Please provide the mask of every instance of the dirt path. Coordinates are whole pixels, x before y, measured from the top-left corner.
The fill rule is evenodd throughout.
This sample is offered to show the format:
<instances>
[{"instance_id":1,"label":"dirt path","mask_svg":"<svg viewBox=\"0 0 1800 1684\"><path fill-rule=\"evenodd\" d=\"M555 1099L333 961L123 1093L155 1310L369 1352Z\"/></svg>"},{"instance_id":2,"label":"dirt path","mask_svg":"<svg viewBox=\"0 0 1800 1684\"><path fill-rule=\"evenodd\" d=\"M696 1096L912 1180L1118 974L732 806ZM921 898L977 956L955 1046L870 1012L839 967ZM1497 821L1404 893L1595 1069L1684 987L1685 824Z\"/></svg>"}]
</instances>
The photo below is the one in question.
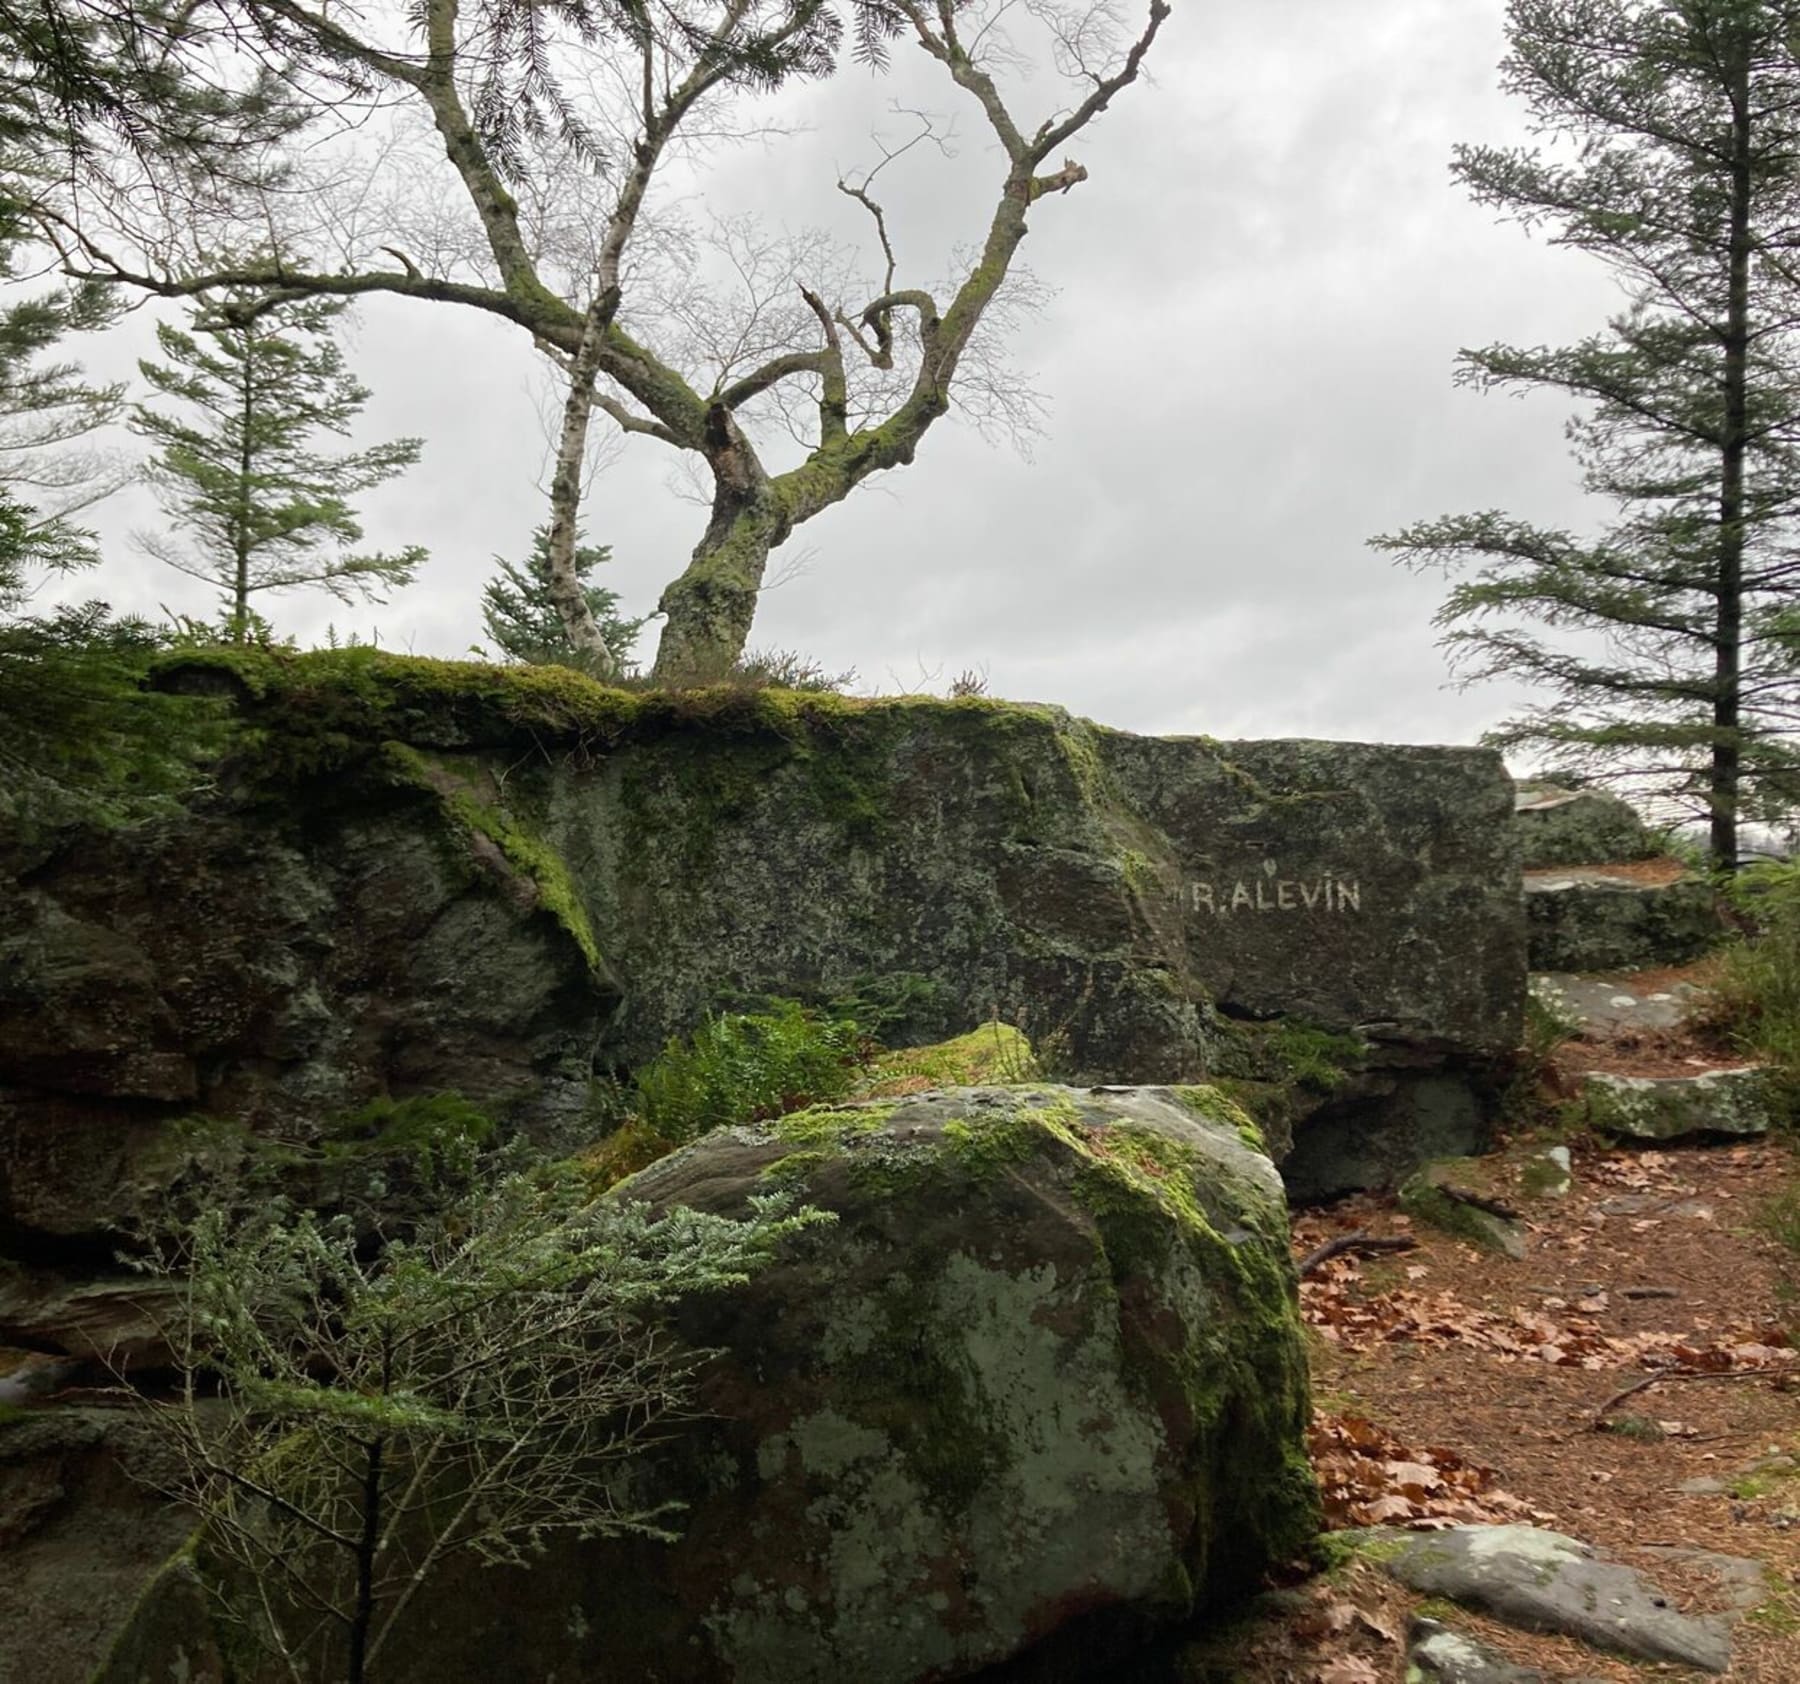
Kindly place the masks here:
<instances>
[{"instance_id":1,"label":"dirt path","mask_svg":"<svg viewBox=\"0 0 1800 1684\"><path fill-rule=\"evenodd\" d=\"M1772 1596L1736 1627L1732 1679L1772 1684L1800 1681L1800 1355L1787 1342L1800 1317L1792 1292L1800 1261L1758 1228L1771 1202L1800 1190L1800 1157L1785 1143L1633 1153L1573 1142L1574 1185L1563 1198L1531 1193L1540 1141L1519 1144L1474 1168L1475 1189L1521 1210L1527 1222L1528 1255L1511 1261L1411 1223L1389 1200L1358 1199L1296 1221L1296 1256L1349 1232L1416 1239L1412 1252L1330 1259L1302 1283L1303 1310L1312 1333L1318 1423L1314 1446L1335 1526L1527 1520L1573 1534L1642 1568L1689 1612L1726 1607L1731 1585L1678 1551L1703 1550L1763 1562ZM1289 1592L1284 1616L1236 1637L1235 1673L1249 1684L1373 1684L1403 1676L1401 1640L1419 1599L1397 1590L1377 1567L1355 1564ZM1427 1609L1553 1677L1616 1681L1701 1676L1678 1667L1614 1660L1564 1640L1529 1637L1463 1612Z\"/></svg>"}]
</instances>

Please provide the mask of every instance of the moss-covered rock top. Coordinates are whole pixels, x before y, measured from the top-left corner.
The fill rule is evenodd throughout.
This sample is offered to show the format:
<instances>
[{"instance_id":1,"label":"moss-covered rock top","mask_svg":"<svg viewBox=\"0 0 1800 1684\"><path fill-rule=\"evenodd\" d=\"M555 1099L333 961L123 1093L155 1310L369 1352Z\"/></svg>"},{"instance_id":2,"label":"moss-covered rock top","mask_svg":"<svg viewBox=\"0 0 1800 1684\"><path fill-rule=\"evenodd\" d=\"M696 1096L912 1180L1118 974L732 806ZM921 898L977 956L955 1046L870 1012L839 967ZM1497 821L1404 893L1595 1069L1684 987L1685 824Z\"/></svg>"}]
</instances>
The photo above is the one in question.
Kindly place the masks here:
<instances>
[{"instance_id":1,"label":"moss-covered rock top","mask_svg":"<svg viewBox=\"0 0 1800 1684\"><path fill-rule=\"evenodd\" d=\"M477 748L529 742L551 749L602 750L695 728L729 737L805 735L849 719L891 720L924 713L958 718L1003 716L1050 724L1067 718L1058 709L982 698L858 697L727 683L677 691L611 687L569 668L445 660L401 655L373 648L301 651L219 647L168 655L153 669L153 682L165 688L227 694L244 720L283 745L272 767L293 775L324 767L360 745L396 740L424 746Z\"/></svg>"}]
</instances>

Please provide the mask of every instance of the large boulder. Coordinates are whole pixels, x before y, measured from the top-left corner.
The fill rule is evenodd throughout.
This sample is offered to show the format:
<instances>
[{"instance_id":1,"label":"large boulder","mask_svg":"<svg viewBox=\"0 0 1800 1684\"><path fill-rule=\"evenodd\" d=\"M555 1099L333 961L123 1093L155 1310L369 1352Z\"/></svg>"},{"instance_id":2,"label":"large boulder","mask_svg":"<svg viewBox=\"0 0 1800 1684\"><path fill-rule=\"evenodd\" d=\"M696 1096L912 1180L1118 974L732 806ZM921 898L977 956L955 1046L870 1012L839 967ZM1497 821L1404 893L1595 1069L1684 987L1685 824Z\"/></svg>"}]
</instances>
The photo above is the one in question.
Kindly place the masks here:
<instances>
[{"instance_id":1,"label":"large boulder","mask_svg":"<svg viewBox=\"0 0 1800 1684\"><path fill-rule=\"evenodd\" d=\"M947 1090L798 1114L775 1124L718 1131L626 1182L611 1196L735 1213L775 1186L837 1214L835 1224L808 1230L746 1287L687 1305L680 1337L722 1352L705 1376L698 1415L644 1456L631 1497L685 1505L676 1543L552 1541L529 1571L470 1568L429 1585L383 1659L393 1684L560 1678L656 1679L659 1684L913 1684L967 1676L1048 1642L1100 1663L1124 1645L1245 1587L1310 1536L1317 1514L1301 1443L1309 1407L1281 1184L1242 1115L1212 1091L1025 1086ZM107 1684L162 1680L177 1653L203 1654L205 1635L171 1624L155 1591L103 1677Z\"/></svg>"},{"instance_id":2,"label":"large boulder","mask_svg":"<svg viewBox=\"0 0 1800 1684\"><path fill-rule=\"evenodd\" d=\"M1524 780L1517 785L1515 828L1525 869L1630 862L1653 858L1664 851L1663 838L1654 833L1633 806L1609 792L1588 788L1569 788L1541 781Z\"/></svg>"},{"instance_id":3,"label":"large boulder","mask_svg":"<svg viewBox=\"0 0 1800 1684\"><path fill-rule=\"evenodd\" d=\"M155 1494L175 1473L164 1444L128 1409L57 1406L0 1412L0 1547L7 1569L0 1577L0 1678L73 1684L90 1678L128 1625L144 1616L139 1602L148 1583L169 1583L164 1564L192 1527L187 1515ZM192 1615L203 1606L170 1586L170 1600ZM173 1675L198 1682L208 1674L157 1672L153 1684L169 1684Z\"/></svg>"},{"instance_id":4,"label":"large boulder","mask_svg":"<svg viewBox=\"0 0 1800 1684\"><path fill-rule=\"evenodd\" d=\"M935 1041L992 1018L1020 1024L1056 1069L1090 1080L1182 1080L1244 1074L1245 1040L1277 1020L1357 1043L1358 1077L1303 1127L1372 1131L1404 1169L1420 1116L1453 1119L1431 1152L1471 1150L1483 1111L1467 1072L1517 1045L1526 972L1507 778L1488 751L1345 744L1131 738L1038 706L719 691L634 696L557 669L506 669L349 652L283 658L247 651L175 663L162 681L235 694L240 752L193 810L150 827L50 839L0 891L0 1227L68 1244L109 1244L121 1207L155 1202L173 1172L162 1139L168 1119L198 1114L304 1142L372 1099L454 1090L553 1142L573 1142L595 1071L631 1069L725 1001L759 995L870 999L899 1043ZM1313 1182L1366 1179L1366 1153Z\"/></svg>"}]
</instances>

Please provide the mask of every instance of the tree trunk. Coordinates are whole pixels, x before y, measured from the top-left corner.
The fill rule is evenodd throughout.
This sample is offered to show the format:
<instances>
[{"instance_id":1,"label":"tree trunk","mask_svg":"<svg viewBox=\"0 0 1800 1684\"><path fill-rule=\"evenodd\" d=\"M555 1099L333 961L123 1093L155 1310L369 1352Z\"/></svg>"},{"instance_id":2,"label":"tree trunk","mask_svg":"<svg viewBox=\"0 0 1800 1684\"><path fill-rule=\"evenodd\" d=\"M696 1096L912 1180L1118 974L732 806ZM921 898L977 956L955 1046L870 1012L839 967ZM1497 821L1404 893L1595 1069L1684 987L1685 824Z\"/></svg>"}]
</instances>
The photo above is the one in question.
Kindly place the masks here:
<instances>
[{"instance_id":1,"label":"tree trunk","mask_svg":"<svg viewBox=\"0 0 1800 1684\"><path fill-rule=\"evenodd\" d=\"M247 352L244 362L240 421L241 431L238 471L237 507L234 515L231 643L241 645L247 642L249 628L250 494L254 465L252 435L255 422L253 340L247 337Z\"/></svg>"},{"instance_id":2,"label":"tree trunk","mask_svg":"<svg viewBox=\"0 0 1800 1684\"><path fill-rule=\"evenodd\" d=\"M716 483L710 523L685 572L664 590L658 608L666 616L652 675L657 684L668 686L705 684L727 678L740 663L749 635L769 555L789 536L793 525L784 499L769 480L747 439L723 405L714 405L707 418L707 455Z\"/></svg>"},{"instance_id":3,"label":"tree trunk","mask_svg":"<svg viewBox=\"0 0 1800 1684\"><path fill-rule=\"evenodd\" d=\"M596 671L610 678L618 676L618 665L597 624L579 580L575 563L582 475L600 355L606 329L619 300L616 288L597 296L587 314L580 344L568 371L568 387L550 494L551 517L547 543L548 591L573 647L594 662Z\"/></svg>"},{"instance_id":4,"label":"tree trunk","mask_svg":"<svg viewBox=\"0 0 1800 1684\"><path fill-rule=\"evenodd\" d=\"M1727 317L1724 341L1724 422L1721 445L1712 748L1708 792L1711 807L1710 850L1715 870L1734 872L1738 861L1738 826L1741 797L1742 584L1745 541L1745 467L1748 437L1749 276L1751 245L1751 131L1748 48L1733 70L1729 93L1733 109Z\"/></svg>"},{"instance_id":5,"label":"tree trunk","mask_svg":"<svg viewBox=\"0 0 1800 1684\"><path fill-rule=\"evenodd\" d=\"M362 1500L361 1529L356 1552L356 1587L354 1608L349 1630L349 1650L346 1671L347 1684L365 1684L367 1650L373 1622L375 1557L380 1536L384 1444L380 1438L366 1444Z\"/></svg>"}]
</instances>

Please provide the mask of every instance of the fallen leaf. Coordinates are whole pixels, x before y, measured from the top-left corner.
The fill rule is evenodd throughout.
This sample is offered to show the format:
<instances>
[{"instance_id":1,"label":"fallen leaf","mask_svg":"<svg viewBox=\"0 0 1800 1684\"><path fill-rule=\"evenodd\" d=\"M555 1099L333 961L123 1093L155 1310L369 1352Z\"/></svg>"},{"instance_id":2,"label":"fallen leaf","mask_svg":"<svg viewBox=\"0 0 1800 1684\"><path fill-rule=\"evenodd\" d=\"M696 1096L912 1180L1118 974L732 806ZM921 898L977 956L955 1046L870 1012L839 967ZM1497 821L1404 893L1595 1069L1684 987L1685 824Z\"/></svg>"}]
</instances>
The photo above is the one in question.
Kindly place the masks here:
<instances>
[{"instance_id":1,"label":"fallen leaf","mask_svg":"<svg viewBox=\"0 0 1800 1684\"><path fill-rule=\"evenodd\" d=\"M1316 1684L1381 1684L1381 1673L1373 1662L1358 1656L1342 1656L1331 1661L1315 1674Z\"/></svg>"}]
</instances>

